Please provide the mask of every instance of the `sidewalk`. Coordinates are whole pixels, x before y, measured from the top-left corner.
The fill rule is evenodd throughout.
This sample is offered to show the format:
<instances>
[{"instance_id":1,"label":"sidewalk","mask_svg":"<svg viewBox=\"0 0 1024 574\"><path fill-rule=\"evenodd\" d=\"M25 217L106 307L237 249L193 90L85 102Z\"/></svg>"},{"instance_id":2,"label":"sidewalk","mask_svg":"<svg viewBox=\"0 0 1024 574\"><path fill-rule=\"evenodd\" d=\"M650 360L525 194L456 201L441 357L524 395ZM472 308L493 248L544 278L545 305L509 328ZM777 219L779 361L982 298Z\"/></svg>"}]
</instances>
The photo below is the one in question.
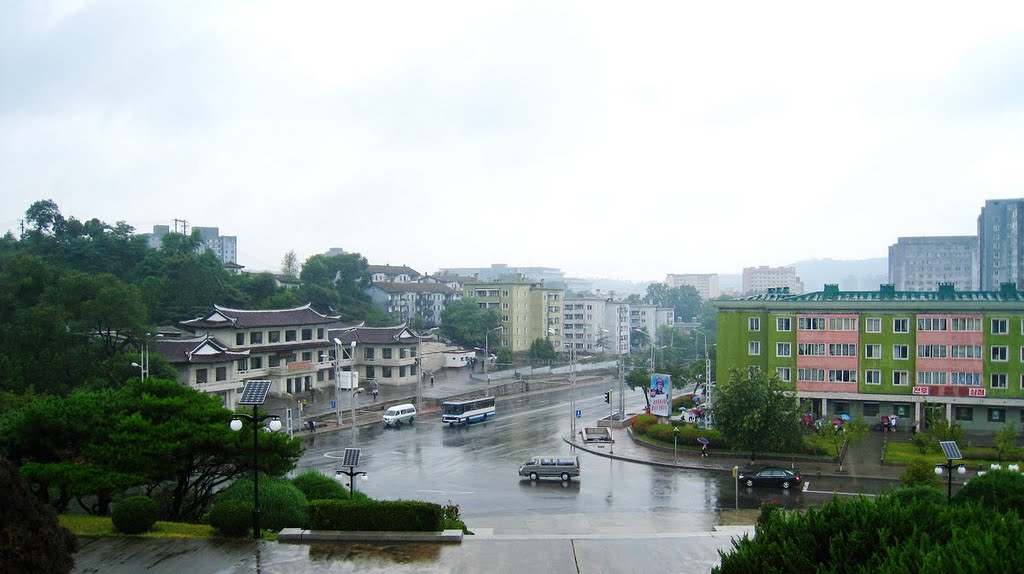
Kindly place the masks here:
<instances>
[{"instance_id":1,"label":"sidewalk","mask_svg":"<svg viewBox=\"0 0 1024 574\"><path fill-rule=\"evenodd\" d=\"M628 428L620 429L611 429L614 442L612 446L584 443L579 435L573 437L565 436L564 440L575 447L592 454L637 463L668 467L716 471L730 474L735 465L741 472L766 466L781 466L798 469L802 474L821 477L825 476L852 479L860 478L888 480L897 482L903 471L903 466L882 465L882 452L887 441L910 441L910 434L902 432L891 434L872 431L861 441L850 447L840 471L837 463L829 461L810 461L796 457L780 457L760 454L752 465L749 456L733 452L715 451L713 443L708 458L701 458L699 448L695 445L679 445L678 456L674 455L673 448L647 444L634 438Z\"/></svg>"}]
</instances>

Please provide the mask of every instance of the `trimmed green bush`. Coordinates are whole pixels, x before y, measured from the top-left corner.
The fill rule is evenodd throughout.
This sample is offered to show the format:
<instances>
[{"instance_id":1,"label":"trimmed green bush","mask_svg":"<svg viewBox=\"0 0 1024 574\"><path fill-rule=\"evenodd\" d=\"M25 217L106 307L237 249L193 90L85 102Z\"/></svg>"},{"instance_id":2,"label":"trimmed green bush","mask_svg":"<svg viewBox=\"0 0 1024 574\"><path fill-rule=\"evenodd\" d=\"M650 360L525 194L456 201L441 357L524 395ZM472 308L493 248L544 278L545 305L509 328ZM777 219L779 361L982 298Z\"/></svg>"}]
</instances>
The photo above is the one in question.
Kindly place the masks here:
<instances>
[{"instance_id":1,"label":"trimmed green bush","mask_svg":"<svg viewBox=\"0 0 1024 574\"><path fill-rule=\"evenodd\" d=\"M272 531L290 527L305 528L308 522L307 508L308 502L302 491L286 479L261 475L259 479L260 495L261 527ZM237 480L217 496L215 503L230 500L253 501L253 481L249 478Z\"/></svg>"},{"instance_id":2,"label":"trimmed green bush","mask_svg":"<svg viewBox=\"0 0 1024 574\"><path fill-rule=\"evenodd\" d=\"M18 468L4 457L0 455L0 572L43 572L57 574L71 572L74 566L73 553L79 549L78 539L72 532L60 524L55 511L32 494L19 473Z\"/></svg>"},{"instance_id":3,"label":"trimmed green bush","mask_svg":"<svg viewBox=\"0 0 1024 574\"><path fill-rule=\"evenodd\" d=\"M917 502L932 504L946 504L947 500L947 494L939 488L919 484L914 486L907 486L893 490L883 496L894 498L904 504L909 504Z\"/></svg>"},{"instance_id":4,"label":"trimmed green bush","mask_svg":"<svg viewBox=\"0 0 1024 574\"><path fill-rule=\"evenodd\" d=\"M1021 473L1004 470L988 471L985 475L971 478L954 497L952 502L956 505L979 504L987 508L1013 512L1020 516L1024 517L1024 477Z\"/></svg>"},{"instance_id":5,"label":"trimmed green bush","mask_svg":"<svg viewBox=\"0 0 1024 574\"><path fill-rule=\"evenodd\" d=\"M160 510L158 504L151 498L147 496L132 496L123 499L114 505L111 515L113 526L119 531L126 534L139 534L150 530L158 519Z\"/></svg>"},{"instance_id":6,"label":"trimmed green bush","mask_svg":"<svg viewBox=\"0 0 1024 574\"><path fill-rule=\"evenodd\" d=\"M656 424L657 420L656 416L648 414L642 414L634 417L632 421L632 426L635 432L641 434L645 434L648 428L652 425Z\"/></svg>"},{"instance_id":7,"label":"trimmed green bush","mask_svg":"<svg viewBox=\"0 0 1024 574\"><path fill-rule=\"evenodd\" d=\"M223 500L214 504L206 516L205 521L215 528L221 535L229 537L242 537L249 533L252 526L253 512L253 506L252 501L234 500Z\"/></svg>"},{"instance_id":8,"label":"trimmed green bush","mask_svg":"<svg viewBox=\"0 0 1024 574\"><path fill-rule=\"evenodd\" d=\"M369 501L317 500L309 504L310 528L320 530L367 531L416 531L431 532L443 530L443 508L437 504L419 501Z\"/></svg>"},{"instance_id":9,"label":"trimmed green bush","mask_svg":"<svg viewBox=\"0 0 1024 574\"><path fill-rule=\"evenodd\" d=\"M310 469L291 479L292 484L302 491L308 501L332 499L336 499L345 500L349 499L349 492L347 488L334 479L325 475L314 469Z\"/></svg>"},{"instance_id":10,"label":"trimmed green bush","mask_svg":"<svg viewBox=\"0 0 1024 574\"><path fill-rule=\"evenodd\" d=\"M764 516L764 522L757 525L755 537L733 540L731 551L721 551L721 565L712 571L720 574L763 572L1019 572L1019 557L1024 548L1024 519L1012 513L1005 513L975 505L959 507L913 499L906 503L893 496L884 496L874 500L863 498L835 498L816 508L809 508L801 512L771 512Z\"/></svg>"},{"instance_id":11,"label":"trimmed green bush","mask_svg":"<svg viewBox=\"0 0 1024 574\"><path fill-rule=\"evenodd\" d=\"M915 457L909 461L900 477L901 484L908 487L913 486L923 486L936 488L941 486L941 481L938 475L935 474L935 465L927 459L923 457Z\"/></svg>"}]
</instances>

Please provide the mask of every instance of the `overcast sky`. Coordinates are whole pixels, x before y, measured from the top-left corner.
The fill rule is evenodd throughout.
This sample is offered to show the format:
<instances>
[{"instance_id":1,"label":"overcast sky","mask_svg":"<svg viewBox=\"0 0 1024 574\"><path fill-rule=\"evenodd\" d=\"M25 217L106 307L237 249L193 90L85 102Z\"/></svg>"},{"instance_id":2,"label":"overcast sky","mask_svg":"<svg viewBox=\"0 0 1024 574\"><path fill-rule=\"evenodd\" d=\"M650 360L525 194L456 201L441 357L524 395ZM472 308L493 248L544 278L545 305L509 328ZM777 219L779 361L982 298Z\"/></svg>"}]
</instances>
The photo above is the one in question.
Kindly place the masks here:
<instances>
[{"instance_id":1,"label":"overcast sky","mask_svg":"<svg viewBox=\"0 0 1024 574\"><path fill-rule=\"evenodd\" d=\"M421 271L499 263L559 267L571 276L663 281L666 273L738 273L744 266L783 265L810 258L856 259L882 257L899 236L975 234L977 213L986 199L1024 197L1024 8L1020 3L809 2L356 2L5 1L0 31L0 228L16 230L30 203L53 198L67 217L129 223L142 233L176 218L238 237L239 263L252 270L275 269L290 248L303 259L334 246L362 253L373 264L407 264Z\"/></svg>"}]
</instances>

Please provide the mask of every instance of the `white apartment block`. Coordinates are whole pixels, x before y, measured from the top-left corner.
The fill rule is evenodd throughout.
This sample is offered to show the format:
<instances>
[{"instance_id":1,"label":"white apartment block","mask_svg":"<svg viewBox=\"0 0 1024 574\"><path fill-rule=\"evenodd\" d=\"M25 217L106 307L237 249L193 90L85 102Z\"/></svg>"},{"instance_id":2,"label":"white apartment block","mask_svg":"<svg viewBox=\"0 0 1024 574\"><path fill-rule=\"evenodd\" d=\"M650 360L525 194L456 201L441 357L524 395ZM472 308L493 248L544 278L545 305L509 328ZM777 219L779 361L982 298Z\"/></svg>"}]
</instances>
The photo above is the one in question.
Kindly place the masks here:
<instances>
[{"instance_id":1,"label":"white apartment block","mask_svg":"<svg viewBox=\"0 0 1024 574\"><path fill-rule=\"evenodd\" d=\"M979 261L978 240L976 236L936 236L934 237L900 237L896 244L890 246L888 260L889 272L888 279L897 291L937 291L941 283L952 283L957 291L975 291L979 289Z\"/></svg>"},{"instance_id":2,"label":"white apartment block","mask_svg":"<svg viewBox=\"0 0 1024 574\"><path fill-rule=\"evenodd\" d=\"M665 283L670 287L692 286L696 289L701 299L705 301L716 298L720 296L719 282L719 278L718 274L667 274Z\"/></svg>"},{"instance_id":3,"label":"white apartment block","mask_svg":"<svg viewBox=\"0 0 1024 574\"><path fill-rule=\"evenodd\" d=\"M774 288L788 288L791 294L804 294L804 284L797 275L795 267L778 267L760 266L744 268L742 276L742 288L744 294L762 293Z\"/></svg>"}]
</instances>

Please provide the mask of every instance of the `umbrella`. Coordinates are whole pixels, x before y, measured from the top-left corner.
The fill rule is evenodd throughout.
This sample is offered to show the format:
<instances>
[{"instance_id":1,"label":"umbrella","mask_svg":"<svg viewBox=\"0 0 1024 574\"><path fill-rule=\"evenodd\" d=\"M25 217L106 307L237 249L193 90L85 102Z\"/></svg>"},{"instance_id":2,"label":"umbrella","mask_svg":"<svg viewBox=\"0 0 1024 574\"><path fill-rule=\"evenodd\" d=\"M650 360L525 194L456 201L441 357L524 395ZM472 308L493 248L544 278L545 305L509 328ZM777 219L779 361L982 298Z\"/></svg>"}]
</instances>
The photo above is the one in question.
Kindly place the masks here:
<instances>
[{"instance_id":1,"label":"umbrella","mask_svg":"<svg viewBox=\"0 0 1024 574\"><path fill-rule=\"evenodd\" d=\"M709 444L710 442L708 438L704 437L700 437L696 440L700 443L703 444Z\"/></svg>"},{"instance_id":2,"label":"umbrella","mask_svg":"<svg viewBox=\"0 0 1024 574\"><path fill-rule=\"evenodd\" d=\"M844 422L843 421L842 419L837 417L832 420L832 424L835 425L840 425Z\"/></svg>"},{"instance_id":3,"label":"umbrella","mask_svg":"<svg viewBox=\"0 0 1024 574\"><path fill-rule=\"evenodd\" d=\"M840 418L844 421L850 421L851 418L849 414L844 413L840 415Z\"/></svg>"}]
</instances>

